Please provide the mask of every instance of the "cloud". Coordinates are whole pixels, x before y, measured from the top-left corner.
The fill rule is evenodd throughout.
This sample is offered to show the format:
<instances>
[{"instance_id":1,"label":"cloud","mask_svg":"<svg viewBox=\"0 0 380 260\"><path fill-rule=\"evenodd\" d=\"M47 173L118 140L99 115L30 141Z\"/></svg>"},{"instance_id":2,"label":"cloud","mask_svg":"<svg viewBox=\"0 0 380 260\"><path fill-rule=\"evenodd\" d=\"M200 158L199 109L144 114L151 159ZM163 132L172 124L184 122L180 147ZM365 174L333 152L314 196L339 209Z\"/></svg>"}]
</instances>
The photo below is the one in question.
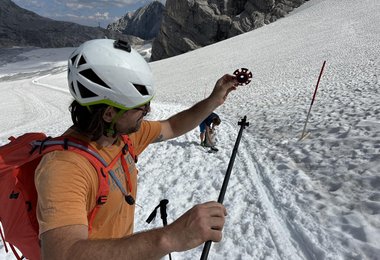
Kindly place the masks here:
<instances>
[{"instance_id":1,"label":"cloud","mask_svg":"<svg viewBox=\"0 0 380 260\"><path fill-rule=\"evenodd\" d=\"M64 5L70 9L76 10L85 9L93 9L94 7L94 6L89 4L75 3L73 3L69 2Z\"/></svg>"},{"instance_id":2,"label":"cloud","mask_svg":"<svg viewBox=\"0 0 380 260\"><path fill-rule=\"evenodd\" d=\"M83 20L90 21L88 20L97 21L106 21L114 19L113 17L110 17L110 13L108 12L101 13L99 12L94 13L96 14L90 15L86 15L88 16L83 15L79 15L71 13L66 14L65 17L67 17L71 18L75 20Z\"/></svg>"},{"instance_id":3,"label":"cloud","mask_svg":"<svg viewBox=\"0 0 380 260\"><path fill-rule=\"evenodd\" d=\"M93 9L109 7L125 7L135 5L143 5L148 3L152 1L153 0L97 0L93 1L89 0L56 0L57 3L66 5L69 8L75 9L76 10L86 8Z\"/></svg>"},{"instance_id":4,"label":"cloud","mask_svg":"<svg viewBox=\"0 0 380 260\"><path fill-rule=\"evenodd\" d=\"M109 20L111 19L110 14L109 12L99 13L101 12L96 12L95 14L91 15L79 15L71 13L66 14L65 17L70 17L75 19L90 20L97 20L95 21L102 20ZM58 17L58 14L57 15Z\"/></svg>"},{"instance_id":5,"label":"cloud","mask_svg":"<svg viewBox=\"0 0 380 260\"><path fill-rule=\"evenodd\" d=\"M84 19L88 17L81 16L74 14L69 13L64 16L67 17L78 19Z\"/></svg>"},{"instance_id":6,"label":"cloud","mask_svg":"<svg viewBox=\"0 0 380 260\"><path fill-rule=\"evenodd\" d=\"M104 20L108 20L110 19L109 14L109 12L103 12L105 13L96 12L94 16L90 16L88 17L89 19Z\"/></svg>"}]
</instances>

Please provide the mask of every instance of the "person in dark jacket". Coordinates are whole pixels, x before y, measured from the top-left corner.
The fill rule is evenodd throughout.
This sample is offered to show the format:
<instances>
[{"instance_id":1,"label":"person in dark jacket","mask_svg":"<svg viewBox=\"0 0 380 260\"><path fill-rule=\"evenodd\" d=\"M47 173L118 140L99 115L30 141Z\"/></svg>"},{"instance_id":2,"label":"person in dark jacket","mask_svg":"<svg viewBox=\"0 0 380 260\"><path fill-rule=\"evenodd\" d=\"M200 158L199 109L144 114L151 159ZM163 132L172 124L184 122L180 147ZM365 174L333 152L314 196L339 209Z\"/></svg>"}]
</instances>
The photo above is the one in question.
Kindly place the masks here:
<instances>
[{"instance_id":1,"label":"person in dark jacket","mask_svg":"<svg viewBox=\"0 0 380 260\"><path fill-rule=\"evenodd\" d=\"M220 125L221 121L220 117L215 113L213 112L199 125L200 129L200 132L201 146L212 147L216 146L215 145L213 141L213 135L215 130L215 126L216 126Z\"/></svg>"}]
</instances>

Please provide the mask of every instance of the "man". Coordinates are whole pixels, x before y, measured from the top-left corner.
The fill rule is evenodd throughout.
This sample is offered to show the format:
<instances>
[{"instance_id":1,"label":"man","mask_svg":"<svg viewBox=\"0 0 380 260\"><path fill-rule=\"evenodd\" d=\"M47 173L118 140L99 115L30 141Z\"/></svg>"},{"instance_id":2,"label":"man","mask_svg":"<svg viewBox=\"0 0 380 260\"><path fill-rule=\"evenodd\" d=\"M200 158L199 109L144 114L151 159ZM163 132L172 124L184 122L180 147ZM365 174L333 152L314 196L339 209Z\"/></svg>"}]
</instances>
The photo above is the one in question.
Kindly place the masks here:
<instances>
[{"instance_id":1,"label":"man","mask_svg":"<svg viewBox=\"0 0 380 260\"><path fill-rule=\"evenodd\" d=\"M215 126L220 125L221 121L219 116L215 113L213 112L204 120L203 120L199 126L200 130L200 134L201 144L203 146L214 148L215 145L213 141L213 135L215 130Z\"/></svg>"},{"instance_id":2,"label":"man","mask_svg":"<svg viewBox=\"0 0 380 260\"><path fill-rule=\"evenodd\" d=\"M166 227L133 234L134 204L125 202L124 195L115 182L121 183L124 189L134 198L136 194L137 170L129 152L114 164L113 169L117 180L111 179L107 201L97 213L90 231L88 215L96 204L95 198L99 184L97 172L85 158L73 152L67 151L54 151L44 156L36 171L35 181L38 194L38 204L37 215L40 227L42 259L158 259L171 252L189 250L209 240L221 241L226 211L220 203L208 202L197 205ZM224 102L229 92L236 89L237 82L234 76L226 75L218 80L210 96L189 108L163 121L147 121L143 118L150 110L150 102L154 95L152 75L149 66L142 57L125 42L106 39L88 41L81 46L69 57L68 68L68 77L69 89L75 100L71 105L71 116L74 124L64 135L71 136L89 143L109 164L124 145L121 135L129 135L136 154L140 154L150 143L162 141L177 137L193 129L209 114ZM123 159L128 165L126 172L122 169Z\"/></svg>"}]
</instances>

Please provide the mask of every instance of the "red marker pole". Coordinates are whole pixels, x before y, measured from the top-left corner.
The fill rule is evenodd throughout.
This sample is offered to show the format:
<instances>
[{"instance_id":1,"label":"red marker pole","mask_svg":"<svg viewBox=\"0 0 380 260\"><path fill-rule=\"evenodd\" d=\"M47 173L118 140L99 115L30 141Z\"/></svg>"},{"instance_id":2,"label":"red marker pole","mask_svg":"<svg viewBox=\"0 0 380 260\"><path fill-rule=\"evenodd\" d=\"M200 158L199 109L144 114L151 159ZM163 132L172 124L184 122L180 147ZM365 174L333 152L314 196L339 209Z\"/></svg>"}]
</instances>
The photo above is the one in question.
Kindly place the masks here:
<instances>
[{"instance_id":1,"label":"red marker pole","mask_svg":"<svg viewBox=\"0 0 380 260\"><path fill-rule=\"evenodd\" d=\"M310 106L305 123L302 134L300 140L302 140L304 138L307 124L310 114L312 106L314 102L316 95L317 91L320 81L321 78L323 73L326 62L327 61L324 61L321 69L317 83L315 89L312 100Z\"/></svg>"}]
</instances>

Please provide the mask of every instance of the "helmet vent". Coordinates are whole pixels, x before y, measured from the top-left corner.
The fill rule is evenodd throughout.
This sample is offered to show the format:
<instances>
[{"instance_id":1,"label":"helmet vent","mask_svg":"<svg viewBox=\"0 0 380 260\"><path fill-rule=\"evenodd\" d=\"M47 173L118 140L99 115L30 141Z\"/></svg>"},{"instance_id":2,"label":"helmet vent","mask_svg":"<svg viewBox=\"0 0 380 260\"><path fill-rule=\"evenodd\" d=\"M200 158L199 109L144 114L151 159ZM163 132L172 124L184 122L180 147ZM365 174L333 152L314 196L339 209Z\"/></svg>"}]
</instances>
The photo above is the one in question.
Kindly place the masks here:
<instances>
[{"instance_id":1,"label":"helmet vent","mask_svg":"<svg viewBox=\"0 0 380 260\"><path fill-rule=\"evenodd\" d=\"M78 72L87 79L93 82L106 88L110 89L110 87L101 79L98 76L92 69L88 69Z\"/></svg>"},{"instance_id":2,"label":"helmet vent","mask_svg":"<svg viewBox=\"0 0 380 260\"><path fill-rule=\"evenodd\" d=\"M74 64L76 59L78 55L76 55L71 58L71 63Z\"/></svg>"},{"instance_id":3,"label":"helmet vent","mask_svg":"<svg viewBox=\"0 0 380 260\"><path fill-rule=\"evenodd\" d=\"M97 95L91 91L89 90L79 82L77 82L81 97L84 98L97 97Z\"/></svg>"},{"instance_id":4,"label":"helmet vent","mask_svg":"<svg viewBox=\"0 0 380 260\"><path fill-rule=\"evenodd\" d=\"M146 87L147 86L137 84L133 84L137 90L138 90L141 95L149 95L148 91Z\"/></svg>"},{"instance_id":5,"label":"helmet vent","mask_svg":"<svg viewBox=\"0 0 380 260\"><path fill-rule=\"evenodd\" d=\"M78 63L78 66L82 65L87 63L84 57L82 56L81 56Z\"/></svg>"}]
</instances>

